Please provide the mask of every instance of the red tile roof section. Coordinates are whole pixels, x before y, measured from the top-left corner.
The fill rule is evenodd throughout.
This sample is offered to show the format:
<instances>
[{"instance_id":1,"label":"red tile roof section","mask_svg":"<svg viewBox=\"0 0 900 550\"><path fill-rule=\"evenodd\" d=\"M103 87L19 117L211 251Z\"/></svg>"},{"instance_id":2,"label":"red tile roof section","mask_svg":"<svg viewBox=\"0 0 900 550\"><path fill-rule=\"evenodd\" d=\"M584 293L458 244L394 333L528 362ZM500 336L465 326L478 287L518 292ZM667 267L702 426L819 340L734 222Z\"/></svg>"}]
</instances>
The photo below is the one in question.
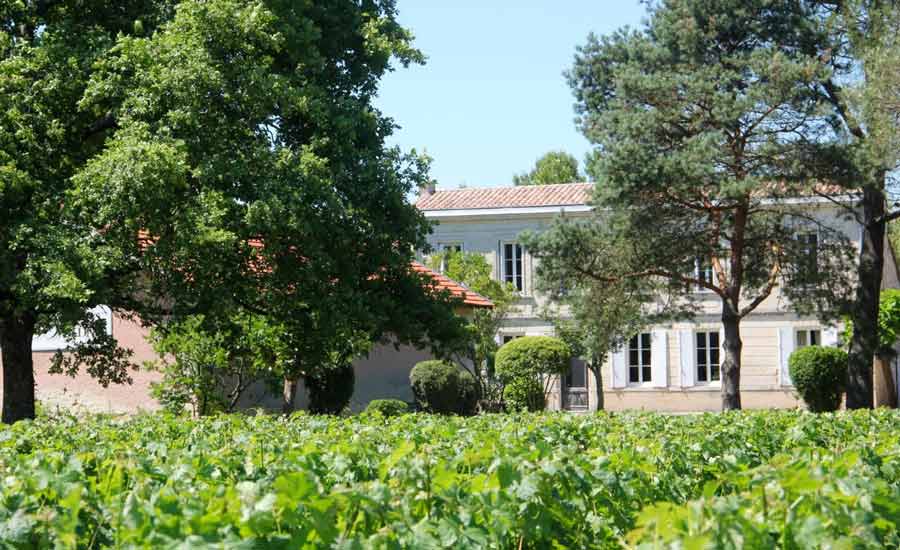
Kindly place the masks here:
<instances>
[{"instance_id":1,"label":"red tile roof section","mask_svg":"<svg viewBox=\"0 0 900 550\"><path fill-rule=\"evenodd\" d=\"M491 188L469 188L450 190L438 190L429 195L421 195L415 205L422 211L439 210L507 208L524 207L584 205L589 201L593 184L588 183L562 184L505 187Z\"/></svg>"},{"instance_id":2,"label":"red tile roof section","mask_svg":"<svg viewBox=\"0 0 900 550\"><path fill-rule=\"evenodd\" d=\"M421 263L413 261L411 265L414 271L420 273L430 276L439 290L447 290L453 297L461 298L464 304L474 307L493 308L493 303L488 299L445 276L430 269Z\"/></svg>"},{"instance_id":3,"label":"red tile roof section","mask_svg":"<svg viewBox=\"0 0 900 550\"><path fill-rule=\"evenodd\" d=\"M424 265L415 261L411 261L411 267L414 272L421 273L430 276L438 290L447 290L453 297L461 298L464 304L474 307L493 308L494 304L488 299L445 276L428 268ZM154 240L147 231L139 231L138 242L142 250L146 249ZM254 248L262 248L262 241L255 239L247 242Z\"/></svg>"}]
</instances>

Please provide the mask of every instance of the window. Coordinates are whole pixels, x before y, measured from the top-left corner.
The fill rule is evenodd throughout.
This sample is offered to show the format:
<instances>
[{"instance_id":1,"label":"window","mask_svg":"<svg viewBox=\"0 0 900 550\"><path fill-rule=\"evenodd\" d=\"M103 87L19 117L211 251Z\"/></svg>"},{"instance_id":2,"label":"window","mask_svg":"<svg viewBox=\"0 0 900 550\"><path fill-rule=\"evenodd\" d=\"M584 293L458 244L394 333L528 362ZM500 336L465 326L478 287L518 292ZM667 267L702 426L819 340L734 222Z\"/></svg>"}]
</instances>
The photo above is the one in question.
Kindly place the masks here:
<instances>
[{"instance_id":1,"label":"window","mask_svg":"<svg viewBox=\"0 0 900 550\"><path fill-rule=\"evenodd\" d=\"M437 248L441 255L441 259L440 272L445 272L447 268L447 258L450 254L459 253L463 251L462 243L456 242L451 243L438 243Z\"/></svg>"},{"instance_id":2,"label":"window","mask_svg":"<svg viewBox=\"0 0 900 550\"><path fill-rule=\"evenodd\" d=\"M520 337L522 335L511 335L507 334L502 336L502 344L505 344L515 339Z\"/></svg>"},{"instance_id":3,"label":"window","mask_svg":"<svg viewBox=\"0 0 900 550\"><path fill-rule=\"evenodd\" d=\"M711 332L696 332L696 339L697 382L714 382L720 380L720 336L718 332L709 331Z\"/></svg>"},{"instance_id":4,"label":"window","mask_svg":"<svg viewBox=\"0 0 900 550\"><path fill-rule=\"evenodd\" d=\"M818 276L818 234L815 232L803 232L797 234L796 239L798 243L798 253L799 255L797 265L802 280L812 283L815 282Z\"/></svg>"},{"instance_id":5,"label":"window","mask_svg":"<svg viewBox=\"0 0 900 550\"><path fill-rule=\"evenodd\" d=\"M570 361L570 367L565 378L565 384L566 388L587 388L587 363L583 360L576 358L572 358Z\"/></svg>"},{"instance_id":6,"label":"window","mask_svg":"<svg viewBox=\"0 0 900 550\"><path fill-rule=\"evenodd\" d=\"M517 291L521 292L524 288L523 281L523 252L521 244L509 243L505 243L502 248L503 252L502 256L502 281L513 284Z\"/></svg>"},{"instance_id":7,"label":"window","mask_svg":"<svg viewBox=\"0 0 900 550\"><path fill-rule=\"evenodd\" d=\"M821 335L819 329L802 329L797 331L796 330L795 340L797 349L809 346L821 345Z\"/></svg>"},{"instance_id":8,"label":"window","mask_svg":"<svg viewBox=\"0 0 900 550\"><path fill-rule=\"evenodd\" d=\"M629 383L636 384L646 383L651 381L651 333L642 333L631 338L629 342L628 351Z\"/></svg>"},{"instance_id":9,"label":"window","mask_svg":"<svg viewBox=\"0 0 900 550\"><path fill-rule=\"evenodd\" d=\"M696 260L696 278L699 280L709 284L714 284L714 273L711 259L707 257L701 257ZM705 287L698 286L697 290L702 292L710 290Z\"/></svg>"}]
</instances>

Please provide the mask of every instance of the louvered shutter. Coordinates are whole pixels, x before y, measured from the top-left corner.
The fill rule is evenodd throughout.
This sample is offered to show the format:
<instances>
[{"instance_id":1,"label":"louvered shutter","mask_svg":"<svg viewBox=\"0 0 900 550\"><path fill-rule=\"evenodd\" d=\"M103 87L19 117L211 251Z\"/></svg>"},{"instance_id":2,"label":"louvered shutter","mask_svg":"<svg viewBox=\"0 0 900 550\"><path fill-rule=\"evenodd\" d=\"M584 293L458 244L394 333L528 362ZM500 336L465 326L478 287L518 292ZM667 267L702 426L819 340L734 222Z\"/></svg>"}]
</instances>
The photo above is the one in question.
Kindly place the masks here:
<instances>
[{"instance_id":1,"label":"louvered shutter","mask_svg":"<svg viewBox=\"0 0 900 550\"><path fill-rule=\"evenodd\" d=\"M614 351L611 355L612 379L612 387L617 389L626 387L627 385L626 346Z\"/></svg>"},{"instance_id":2,"label":"louvered shutter","mask_svg":"<svg viewBox=\"0 0 900 550\"><path fill-rule=\"evenodd\" d=\"M696 360L695 353L696 355L695 336L693 330L687 329L679 331L680 354L681 380L682 387L691 387L695 385Z\"/></svg>"},{"instance_id":3,"label":"louvered shutter","mask_svg":"<svg viewBox=\"0 0 900 550\"><path fill-rule=\"evenodd\" d=\"M790 375L788 360L791 354L794 350L795 346L794 335L794 331L792 327L784 327L779 329L778 336L781 383L784 386L788 386L793 385Z\"/></svg>"},{"instance_id":4,"label":"louvered shutter","mask_svg":"<svg viewBox=\"0 0 900 550\"><path fill-rule=\"evenodd\" d=\"M668 386L668 352L667 331L663 330L654 330L651 334L651 386L663 388Z\"/></svg>"}]
</instances>

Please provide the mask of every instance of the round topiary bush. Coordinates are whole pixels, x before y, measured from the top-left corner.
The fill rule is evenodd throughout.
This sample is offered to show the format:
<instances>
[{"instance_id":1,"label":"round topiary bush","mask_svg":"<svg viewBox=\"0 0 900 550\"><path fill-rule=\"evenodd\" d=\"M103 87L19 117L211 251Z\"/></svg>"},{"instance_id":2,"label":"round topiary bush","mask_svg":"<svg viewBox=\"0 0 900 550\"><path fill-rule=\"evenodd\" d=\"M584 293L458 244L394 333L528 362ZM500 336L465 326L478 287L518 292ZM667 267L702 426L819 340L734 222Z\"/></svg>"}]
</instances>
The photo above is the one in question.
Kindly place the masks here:
<instances>
[{"instance_id":1,"label":"round topiary bush","mask_svg":"<svg viewBox=\"0 0 900 550\"><path fill-rule=\"evenodd\" d=\"M563 375L568 371L571 352L567 344L558 338L546 336L529 336L515 339L502 346L496 354L495 371L498 377L504 384L503 396L507 408L511 410L527 410L532 411L541 410L546 406L545 384L552 375Z\"/></svg>"},{"instance_id":2,"label":"round topiary bush","mask_svg":"<svg viewBox=\"0 0 900 550\"><path fill-rule=\"evenodd\" d=\"M836 411L840 405L842 396L846 386L848 357L846 352L838 348L817 346L807 346L792 353L789 358L789 367L791 378L797 391L810 411L817 412Z\"/></svg>"},{"instance_id":3,"label":"round topiary bush","mask_svg":"<svg viewBox=\"0 0 900 550\"><path fill-rule=\"evenodd\" d=\"M309 398L309 411L314 414L341 414L348 405L353 395L355 382L355 374L352 364L347 364L340 366L321 369L313 375L304 378Z\"/></svg>"},{"instance_id":4,"label":"round topiary bush","mask_svg":"<svg viewBox=\"0 0 900 550\"><path fill-rule=\"evenodd\" d=\"M398 416L409 412L409 405L403 401L395 399L377 399L371 401L365 409L365 413L369 414L376 413L386 417Z\"/></svg>"},{"instance_id":5,"label":"round topiary bush","mask_svg":"<svg viewBox=\"0 0 900 550\"><path fill-rule=\"evenodd\" d=\"M475 413L477 401L477 385L473 376L455 365L439 360L422 361L415 365L410 374L410 381L415 399L419 407L424 411L441 414L471 415Z\"/></svg>"}]
</instances>

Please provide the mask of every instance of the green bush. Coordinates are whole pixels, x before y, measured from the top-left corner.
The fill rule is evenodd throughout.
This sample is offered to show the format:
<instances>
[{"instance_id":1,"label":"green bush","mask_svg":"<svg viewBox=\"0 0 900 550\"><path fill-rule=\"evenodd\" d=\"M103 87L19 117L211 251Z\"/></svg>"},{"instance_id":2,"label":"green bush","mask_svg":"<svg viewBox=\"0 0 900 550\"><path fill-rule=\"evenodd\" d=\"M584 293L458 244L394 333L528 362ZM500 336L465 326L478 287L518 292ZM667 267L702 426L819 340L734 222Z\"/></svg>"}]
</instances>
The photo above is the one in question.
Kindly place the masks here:
<instances>
[{"instance_id":1,"label":"green bush","mask_svg":"<svg viewBox=\"0 0 900 550\"><path fill-rule=\"evenodd\" d=\"M409 406L406 402L395 399L377 399L371 401L368 405L365 410L366 413L378 413L385 417L398 416L409 412Z\"/></svg>"},{"instance_id":2,"label":"green bush","mask_svg":"<svg viewBox=\"0 0 900 550\"><path fill-rule=\"evenodd\" d=\"M789 358L789 367L791 378L797 391L808 407L810 411L817 412L833 411L838 409L846 385L848 356L846 352L838 348L817 346L807 346L792 353Z\"/></svg>"},{"instance_id":3,"label":"green bush","mask_svg":"<svg viewBox=\"0 0 900 550\"><path fill-rule=\"evenodd\" d=\"M473 376L455 365L440 360L430 360L421 362L415 365L410 374L410 381L417 404L424 411L441 414L448 414L471 415L475 413L477 402L477 385Z\"/></svg>"},{"instance_id":4,"label":"green bush","mask_svg":"<svg viewBox=\"0 0 900 550\"><path fill-rule=\"evenodd\" d=\"M531 336L514 339L502 346L496 356L495 370L498 377L505 386L503 393L505 404L511 410L542 410L545 406L546 397L545 385L553 375L564 375L568 370L571 353L567 344L558 338L543 336Z\"/></svg>"},{"instance_id":5,"label":"green bush","mask_svg":"<svg viewBox=\"0 0 900 550\"><path fill-rule=\"evenodd\" d=\"M314 414L341 414L348 405L353 395L355 382L355 375L352 363L339 366L324 368L312 375L305 378L309 399L309 411Z\"/></svg>"}]
</instances>

